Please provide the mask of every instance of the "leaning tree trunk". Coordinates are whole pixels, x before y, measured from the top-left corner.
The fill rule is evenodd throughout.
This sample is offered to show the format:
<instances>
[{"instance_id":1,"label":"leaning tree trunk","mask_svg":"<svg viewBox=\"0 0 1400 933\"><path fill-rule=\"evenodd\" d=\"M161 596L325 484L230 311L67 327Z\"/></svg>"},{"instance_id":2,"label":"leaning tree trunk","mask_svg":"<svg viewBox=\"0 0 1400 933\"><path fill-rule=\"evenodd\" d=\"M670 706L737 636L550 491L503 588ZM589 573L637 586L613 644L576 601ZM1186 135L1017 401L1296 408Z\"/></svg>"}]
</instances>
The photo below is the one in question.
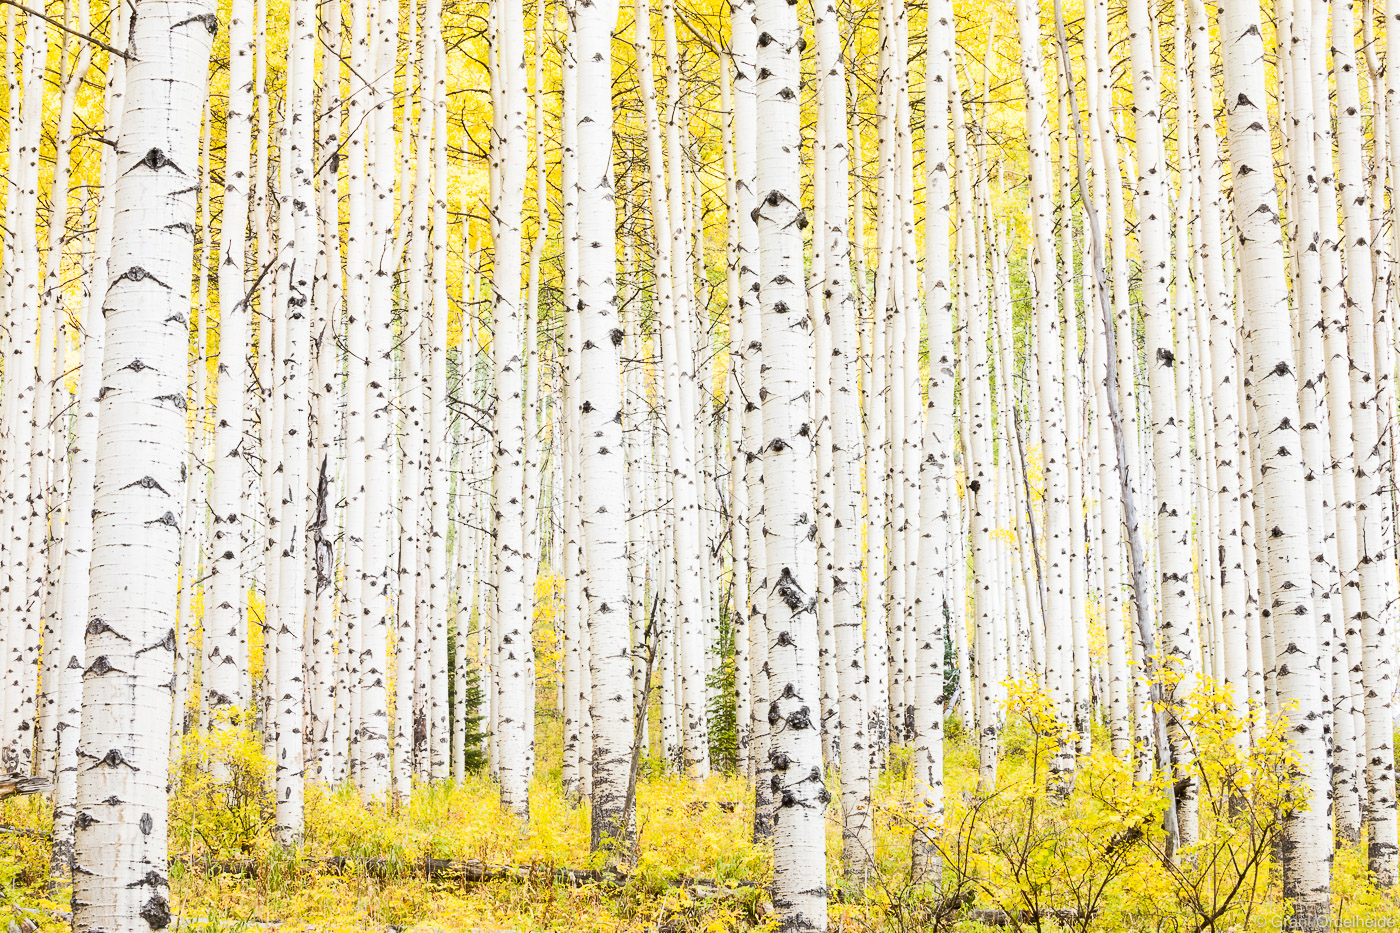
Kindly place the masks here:
<instances>
[{"instance_id":1,"label":"leaning tree trunk","mask_svg":"<svg viewBox=\"0 0 1400 933\"><path fill-rule=\"evenodd\" d=\"M143 933L165 927L170 919L166 857L168 739L162 728L171 718L175 612L187 438L184 405L200 125L206 92L208 59L217 24L215 4L188 0L139 0L131 18L126 109L116 147L115 211L109 285L104 302L106 333L97 443L90 599L79 759L89 763L78 772L75 848L74 930Z\"/></svg>"}]
</instances>

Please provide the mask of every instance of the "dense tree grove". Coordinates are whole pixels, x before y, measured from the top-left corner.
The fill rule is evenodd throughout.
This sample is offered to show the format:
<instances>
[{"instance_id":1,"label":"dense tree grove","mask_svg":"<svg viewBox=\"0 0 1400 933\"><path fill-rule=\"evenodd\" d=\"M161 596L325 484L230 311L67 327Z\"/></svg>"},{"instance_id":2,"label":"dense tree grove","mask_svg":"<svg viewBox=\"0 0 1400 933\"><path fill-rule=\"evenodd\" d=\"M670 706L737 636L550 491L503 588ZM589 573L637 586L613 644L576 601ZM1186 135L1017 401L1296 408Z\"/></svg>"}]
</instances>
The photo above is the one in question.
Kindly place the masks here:
<instances>
[{"instance_id":1,"label":"dense tree grove","mask_svg":"<svg viewBox=\"0 0 1400 933\"><path fill-rule=\"evenodd\" d=\"M1242 888L1269 886L1290 929L1325 930L1356 883L1400 915L1396 796L1397 424L1400 222L1400 11L1369 0L630 0L5 0L0 298L0 795L42 793L51 891L71 890L71 926L82 933L158 930L175 921L169 803L195 782L235 789L264 761L268 843L298 852L318 794L343 792L363 812L396 812L482 773L506 821L529 834L544 784L584 811L598 870L626 878L647 823L638 788L659 772L708 787L723 774L745 788L733 810L770 863L767 910L785 932L848 928L836 908L890 887L892 864L928 912L887 926L1093 924L1129 859L1160 866L1199 930L1250 922ZM1100 890L1090 898L1036 893L1034 850ZM1034 834L1085 832L1086 862ZM978 910L1007 871L1023 899Z\"/></svg>"}]
</instances>

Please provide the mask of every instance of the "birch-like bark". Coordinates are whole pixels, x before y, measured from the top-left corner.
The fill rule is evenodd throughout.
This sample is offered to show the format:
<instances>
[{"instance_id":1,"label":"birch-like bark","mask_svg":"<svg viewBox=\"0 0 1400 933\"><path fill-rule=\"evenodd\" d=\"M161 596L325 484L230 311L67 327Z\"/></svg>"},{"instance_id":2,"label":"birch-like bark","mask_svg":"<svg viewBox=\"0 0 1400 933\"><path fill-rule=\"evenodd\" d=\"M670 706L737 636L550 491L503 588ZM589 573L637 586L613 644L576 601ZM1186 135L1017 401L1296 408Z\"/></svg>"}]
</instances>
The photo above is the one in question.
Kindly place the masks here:
<instances>
[{"instance_id":1,"label":"birch-like bark","mask_svg":"<svg viewBox=\"0 0 1400 933\"><path fill-rule=\"evenodd\" d=\"M338 783L343 770L344 743L336 736L334 724L349 697L339 689L337 667L349 647L337 641L336 597L338 580L336 552L343 521L336 478L341 474L335 459L344 442L340 433L339 390L344 375L339 367L337 340L342 319L340 306L343 292L339 198L341 153L341 5L333 4L323 8L319 28L321 41L327 50L321 61L320 114L318 121L318 210L321 227L317 288L311 334L315 357L315 440L310 465L314 507L308 526L311 537L308 548L314 602L310 636L312 656L309 664L310 688L311 771L314 779L326 786Z\"/></svg>"},{"instance_id":2,"label":"birch-like bark","mask_svg":"<svg viewBox=\"0 0 1400 933\"><path fill-rule=\"evenodd\" d=\"M1154 47L1155 29L1146 7L1138 4L1128 10L1129 40L1133 77L1137 161L1138 242L1143 262L1142 286L1152 441L1151 452L1157 555L1160 645L1143 644L1145 654L1161 651L1162 693L1171 707L1171 751L1177 777L1187 782L1178 804L1180 825L1194 825L1195 775L1190 761L1194 744L1185 726L1184 705L1194 688L1198 674L1194 634L1195 610L1190 540L1191 520L1186 458L1178 425L1183 413L1177 411L1177 372L1171 303L1165 144L1162 133L1160 91ZM1178 273L1177 288L1189 287Z\"/></svg>"},{"instance_id":3,"label":"birch-like bark","mask_svg":"<svg viewBox=\"0 0 1400 933\"><path fill-rule=\"evenodd\" d=\"M1326 810L1336 795L1337 760L1354 756L1350 702L1340 715L1334 716L1332 644L1342 600L1338 597L1337 550L1335 536L1327 531L1334 509L1324 336L1326 324L1323 290L1320 195L1316 163L1312 39L1314 0L1292 0L1281 9L1288 45L1279 50L1289 82L1286 127L1289 133L1290 194L1289 211L1294 223L1292 259L1295 266L1294 293L1300 390L1301 451L1306 484L1307 541L1319 656L1317 674L1324 717L1319 725L1325 736L1331 730L1331 766L1311 778L1308 805ZM1349 807L1344 801L1337 815L1338 834L1351 835ZM1335 228L1336 206L1332 203L1331 226ZM1337 720L1348 720L1344 729L1337 729ZM1343 771L1342 790L1345 795L1348 784Z\"/></svg>"},{"instance_id":4,"label":"birch-like bark","mask_svg":"<svg viewBox=\"0 0 1400 933\"><path fill-rule=\"evenodd\" d=\"M772 830L771 766L768 757L769 726L767 720L769 643L766 616L767 567L764 532L764 502L761 441L762 435L761 385L763 340L758 295L761 260L755 211L758 205L756 166L758 131L756 104L756 49L755 0L731 0L730 9L732 61L734 66L736 208L739 222L738 239L739 298L742 327L744 404L743 433L745 438L744 481L747 490L748 522L747 528L751 605L747 624L750 672L750 742L755 792L754 811L754 838L767 839Z\"/></svg>"},{"instance_id":5,"label":"birch-like bark","mask_svg":"<svg viewBox=\"0 0 1400 933\"><path fill-rule=\"evenodd\" d=\"M1292 926L1299 929L1323 929L1329 913L1330 829L1325 801L1328 776L1325 739L1321 726L1321 685L1308 563L1306 503L1297 494L1305 483L1299 432L1299 381L1293 356L1285 263L1271 157L1271 140L1264 111L1265 92L1259 6L1254 0L1233 0L1220 6L1228 125L1246 338L1252 362L1253 384L1248 387L1260 426L1268 440L1258 452L1263 478L1261 493L1269 525L1268 566L1280 694L1290 703L1282 712L1288 721L1309 806L1291 811L1284 819L1282 853L1283 891L1293 907Z\"/></svg>"},{"instance_id":6,"label":"birch-like bark","mask_svg":"<svg viewBox=\"0 0 1400 933\"><path fill-rule=\"evenodd\" d=\"M705 667L709 635L702 579L686 567L703 568L703 517L700 511L701 491L696 486L701 473L695 436L698 408L693 332L696 298L692 288L692 268L689 258L689 227L683 191L684 159L681 130L687 113L681 97L678 43L676 34L674 0L661 0L660 9L665 46L667 101L664 124L669 229L672 302L661 302L661 330L666 359L675 361L678 391L669 396L678 403L667 406L676 532L677 640L681 689L684 754L687 773L702 778L710 772ZM665 315L669 306L674 316ZM658 266L664 257L658 252Z\"/></svg>"},{"instance_id":7,"label":"birch-like bark","mask_svg":"<svg viewBox=\"0 0 1400 933\"><path fill-rule=\"evenodd\" d=\"M497 639L493 645L496 682L498 771L503 806L525 819L529 816L528 792L534 757L531 726L534 704L532 686L532 600L523 558L526 518L523 507L524 473L523 348L521 342L521 225L529 142L526 120L527 62L523 29L523 14L518 4L497 0L492 5L496 29L492 37L503 108L498 129L493 135L491 158L500 179L492 215L494 329L492 351L497 395L493 466L493 510L495 525Z\"/></svg>"},{"instance_id":8,"label":"birch-like bark","mask_svg":"<svg viewBox=\"0 0 1400 933\"><path fill-rule=\"evenodd\" d=\"M35 419L40 391L38 352L41 342L27 338L41 327L38 237L24 237L14 244L10 320L13 335L5 364L5 423L10 426L5 447L9 525L6 555L7 634L5 644L4 695L0 702L0 766L12 772L29 773L32 767L33 723L40 626L33 569L39 557L35 548L41 524L34 493L44 482L34 469L42 464L43 453L35 451ZM40 17L30 14L27 19L20 69L22 92L11 84L11 156L9 173L13 176L14 230L35 230L38 224L39 154L48 27Z\"/></svg>"},{"instance_id":9,"label":"birch-like bark","mask_svg":"<svg viewBox=\"0 0 1400 933\"><path fill-rule=\"evenodd\" d=\"M285 306L286 322L282 388L285 431L280 515L277 525L281 566L277 646L275 795L276 799L274 835L283 845L294 845L302 835L304 816L304 757L303 724L306 694L303 670L305 624L308 611L306 566L309 444L308 439L311 370L310 332L319 226L316 191L315 110L315 65L317 18L314 0L292 0L288 86L289 148L281 157L290 162L291 186L282 196L290 199L291 229L281 231L291 242Z\"/></svg>"},{"instance_id":10,"label":"birch-like bark","mask_svg":"<svg viewBox=\"0 0 1400 933\"><path fill-rule=\"evenodd\" d=\"M1203 268L1204 299L1210 309L1209 343L1215 442L1213 450L1216 478L1214 493L1220 580L1221 682L1231 698L1233 714L1243 722L1248 716L1246 613L1247 595L1241 528L1240 470L1239 464L1240 432L1235 355L1236 347L1233 288L1225 270L1225 244L1222 223L1225 207L1221 184L1221 161L1218 147L1209 54L1210 25L1203 0L1188 0L1190 9L1192 72L1196 121L1194 135L1195 161L1200 173L1200 209L1196 241ZM1242 752L1249 735L1242 729L1234 739Z\"/></svg>"},{"instance_id":11,"label":"birch-like bark","mask_svg":"<svg viewBox=\"0 0 1400 933\"><path fill-rule=\"evenodd\" d=\"M950 538L955 531L949 509L956 496L954 469L954 394L955 382L949 224L951 189L948 122L951 106L961 105L951 97L952 50L956 24L950 0L937 0L929 9L927 40L925 163L926 170L925 293L930 365L921 468L920 539L917 557L918 576L916 588L917 638L916 696L914 706L915 777L921 813L913 838L913 877L936 882L941 878L941 852L936 843L943 812L943 764L944 622L951 597L949 577L959 569L947 562Z\"/></svg>"},{"instance_id":12,"label":"birch-like bark","mask_svg":"<svg viewBox=\"0 0 1400 933\"><path fill-rule=\"evenodd\" d=\"M71 640L65 644L61 618L60 569L62 550L65 474L68 467L68 431L66 375L69 343L62 326L69 318L60 277L60 264L65 245L73 234L68 218L73 141L73 118L78 92L87 75L94 45L81 41L70 64L70 42L66 33L60 47L61 62L60 79L61 94L50 192L49 246L44 281L42 313L52 324L63 360L57 378L50 372L48 385L39 387L47 396L50 415L41 426L50 435L52 470L48 482L50 507L45 517L47 526L44 583L43 669L40 681L41 693L38 715L38 775L56 775L56 734L58 730L60 665L70 654ZM67 3L64 10L81 34L89 31L89 13L87 0L79 0L76 11ZM201 217L207 231L207 209Z\"/></svg>"},{"instance_id":13,"label":"birch-like bark","mask_svg":"<svg viewBox=\"0 0 1400 933\"><path fill-rule=\"evenodd\" d=\"M350 747L346 770L358 787L362 784L366 744L361 742L365 694L362 676L366 624L366 484L368 419L366 415L369 347L367 315L371 249L369 222L371 216L368 133L370 93L367 81L371 68L368 34L370 13L369 0L352 0L349 29L351 78L355 82L346 98L346 124L348 136L346 278L345 288L346 330L345 431L346 438L345 591L342 612L344 630L343 673L349 695L345 701L345 739Z\"/></svg>"},{"instance_id":14,"label":"birch-like bark","mask_svg":"<svg viewBox=\"0 0 1400 933\"><path fill-rule=\"evenodd\" d=\"M849 203L850 158L846 138L846 75L840 52L840 25L835 4L829 0L814 6L818 88L825 125L825 226L817 234L824 242L825 254L823 296L831 333L830 390L833 529L831 591L840 727L842 859L848 878L863 886L872 868L874 845L870 816L871 778L866 730L868 718L861 635L860 482L861 455L857 320L858 311L851 277L850 246L845 205Z\"/></svg>"},{"instance_id":15,"label":"birch-like bark","mask_svg":"<svg viewBox=\"0 0 1400 933\"><path fill-rule=\"evenodd\" d=\"M447 193L449 181L447 163L447 63L440 2L429 2L427 42L434 60L432 157L433 161L430 278L431 286L428 383L429 393L430 504L429 607L429 686L428 711L429 749L428 778L437 783L450 775L451 753L451 727L448 689L449 667L447 618L449 610L448 532L450 483L449 406L447 363L450 311L447 276ZM465 692L458 692L459 704L465 704Z\"/></svg>"},{"instance_id":16,"label":"birch-like bark","mask_svg":"<svg viewBox=\"0 0 1400 933\"><path fill-rule=\"evenodd\" d=\"M997 681L994 675L997 620L993 612L991 588L994 575L992 533L995 488L985 387L988 380L986 356L987 341L985 297L980 278L981 260L975 228L977 221L972 185L973 165L959 93L953 95L951 108L955 150L954 158L958 222L957 230L960 319L967 322L969 352L964 355L963 386L968 428L964 464L970 521L976 625L975 640L979 786L989 793L996 785L1000 719ZM957 89L956 73L949 78L951 88Z\"/></svg>"},{"instance_id":17,"label":"birch-like bark","mask_svg":"<svg viewBox=\"0 0 1400 933\"><path fill-rule=\"evenodd\" d=\"M646 0L638 0L636 18L637 67L645 114L650 201L656 251L654 270L662 349L663 383L666 394L667 439L673 490L673 532L676 538L674 560L687 553L693 562L699 556L698 497L689 410L682 367L689 365L689 345L680 335L689 325L681 322L682 311L689 307L677 290L674 228L664 172L660 118L652 68L650 9ZM697 576L683 565L672 569L677 595L676 635L682 667L682 739L685 771L695 777L703 777L709 770L707 721L704 705L703 650L705 627L699 613L700 591Z\"/></svg>"},{"instance_id":18,"label":"birch-like bark","mask_svg":"<svg viewBox=\"0 0 1400 933\"><path fill-rule=\"evenodd\" d=\"M618 15L616 0L575 0L570 9L576 42L577 73L578 229L580 249L576 307L582 340L579 403L582 520L587 567L593 731L591 847L596 851L621 843L627 831L628 815L624 810L630 769L634 711L630 685L630 592L627 561L626 482L622 428L622 335L617 312L615 211L611 163L613 124L611 96L611 42Z\"/></svg>"},{"instance_id":19,"label":"birch-like bark","mask_svg":"<svg viewBox=\"0 0 1400 933\"><path fill-rule=\"evenodd\" d=\"M93 505L95 489L97 435L104 339L103 302L107 289L115 210L114 194L117 160L113 147L104 147L99 168L100 191L98 197L93 258L83 319L82 363L78 383L78 408L69 476L69 500L64 532L64 550L60 573L61 642L65 658L59 665L58 702L61 724L57 726L53 840L51 876L66 880L72 871L79 759L77 754L83 702L83 676L93 534ZM108 58L104 99L104 138L117 139L120 133L126 80L125 58L113 54ZM111 33L115 49L124 50L130 33L119 29Z\"/></svg>"},{"instance_id":20,"label":"birch-like bark","mask_svg":"<svg viewBox=\"0 0 1400 933\"><path fill-rule=\"evenodd\" d=\"M372 167L367 179L374 199L369 211L370 271L367 293L367 329L364 408L365 438L363 556L359 666L360 709L358 735L361 798L367 801L380 797L390 789L387 638L389 629L391 572L389 544L391 521L391 492L393 401L391 393L392 352L394 343L392 283L398 263L395 242L393 74L397 57L398 5L392 0L380 0L369 52L373 55L374 83L370 86Z\"/></svg>"},{"instance_id":21,"label":"birch-like bark","mask_svg":"<svg viewBox=\"0 0 1400 933\"><path fill-rule=\"evenodd\" d=\"M807 396L811 383L812 342L803 298L802 227L806 222L800 204L800 111L802 34L795 6L780 0L758 0L755 7L758 44L757 117L764 130L758 140L757 182L763 195L757 214L762 270L759 293L766 364L762 384L765 526L767 530L768 621L773 632L769 660L769 720L774 726L769 754L774 776L774 904L785 931L825 931L827 921L824 810L830 798L823 777L820 745L818 643L815 607L817 564L814 536L815 498L812 483L813 442Z\"/></svg>"},{"instance_id":22,"label":"birch-like bark","mask_svg":"<svg viewBox=\"0 0 1400 933\"><path fill-rule=\"evenodd\" d=\"M1351 446L1355 479L1357 584L1359 589L1358 614L1347 619L1348 648L1360 654L1364 703L1369 867L1383 887L1397 883L1396 815L1393 734L1390 713L1392 659L1383 646L1388 555L1382 549L1383 513L1390 508L1381 475L1380 438L1377 431L1372 257L1368 195L1363 166L1363 117L1356 67L1353 12L1351 0L1336 0L1332 3L1333 49L1333 79L1336 93L1337 191L1342 208L1346 264L1346 341L1351 391Z\"/></svg>"},{"instance_id":23,"label":"birch-like bark","mask_svg":"<svg viewBox=\"0 0 1400 933\"><path fill-rule=\"evenodd\" d=\"M170 722L179 547L187 438L184 407L200 124L206 92L208 60L217 22L213 3L182 0L140 0L132 15L127 67L127 105L115 149L116 182L109 283L103 302L106 325L96 456L89 622L86 631L83 712L78 757L89 764L78 771L73 907L75 929L141 933L166 926L170 917L166 856L168 740L163 729L146 726Z\"/></svg>"},{"instance_id":24,"label":"birch-like bark","mask_svg":"<svg viewBox=\"0 0 1400 933\"><path fill-rule=\"evenodd\" d=\"M1073 728L1073 657L1069 576L1070 514L1068 495L1068 446L1064 417L1062 325L1054 285L1055 258L1049 128L1039 24L1039 0L1017 0L1017 14L1021 51L1021 73L1027 95L1026 122L1030 155L1031 211L1034 240L1032 264L1035 277L1035 325L1040 403L1033 415L1041 420L1046 514L1046 684L1061 721ZM1072 785L1075 749L1072 742L1061 742L1050 771L1059 793L1067 794Z\"/></svg>"},{"instance_id":25,"label":"birch-like bark","mask_svg":"<svg viewBox=\"0 0 1400 933\"><path fill-rule=\"evenodd\" d=\"M733 589L729 618L734 634L735 680L735 729L739 772L746 778L752 778L752 668L750 657L748 624L753 604L748 539L749 506L744 474L746 440L744 432L745 405L743 329L743 302L739 281L740 248L737 167L735 135L734 79L729 58L721 59L724 157L725 162L727 217L726 288L729 335L729 373L725 411L729 454L728 511ZM633 562L633 614L640 621L641 579ZM634 662L634 690L639 696L645 680L641 665ZM639 647L643 640L637 635L645 629L634 621L634 643ZM625 424L632 425L636 416L630 409L625 411ZM626 261L629 271L632 264L632 254L629 242ZM629 483L634 473L629 449ZM635 355L624 348L626 357ZM633 404L629 390L628 406ZM629 319L628 335L633 325Z\"/></svg>"}]
</instances>

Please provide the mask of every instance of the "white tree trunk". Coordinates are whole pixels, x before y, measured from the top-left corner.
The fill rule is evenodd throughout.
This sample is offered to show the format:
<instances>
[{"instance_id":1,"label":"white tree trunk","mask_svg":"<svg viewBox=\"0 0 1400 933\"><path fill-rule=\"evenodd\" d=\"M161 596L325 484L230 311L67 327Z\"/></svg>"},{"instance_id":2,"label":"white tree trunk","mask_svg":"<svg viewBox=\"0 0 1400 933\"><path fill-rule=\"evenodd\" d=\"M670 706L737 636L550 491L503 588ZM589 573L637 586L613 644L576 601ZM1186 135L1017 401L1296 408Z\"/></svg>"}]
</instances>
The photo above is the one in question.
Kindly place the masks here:
<instances>
[{"instance_id":1,"label":"white tree trunk","mask_svg":"<svg viewBox=\"0 0 1400 933\"><path fill-rule=\"evenodd\" d=\"M1041 422L1043 475L1045 480L1046 592L1046 685L1062 722L1073 728L1073 658L1070 586L1070 504L1068 498L1068 441L1066 436L1061 312L1056 300L1050 137L1039 26L1039 0L1017 0L1017 13L1021 50L1021 72L1027 95L1026 122L1030 155L1031 212L1034 240L1032 259L1034 285L1039 411L1031 414ZM1072 787L1075 749L1072 742L1062 742L1051 767L1053 781L1064 794Z\"/></svg>"},{"instance_id":2,"label":"white tree trunk","mask_svg":"<svg viewBox=\"0 0 1400 933\"><path fill-rule=\"evenodd\" d=\"M500 174L492 225L494 326L492 349L497 397L493 470L493 511L496 530L496 639L494 645L497 704L496 740L502 805L520 817L529 818L528 790L533 769L532 598L524 558L526 516L523 507L524 474L523 350L521 340L521 222L529 144L526 121L527 62L523 31L523 14L518 4L497 0L492 6L495 30L492 36L503 108L499 131L493 139L492 160Z\"/></svg>"},{"instance_id":3,"label":"white tree trunk","mask_svg":"<svg viewBox=\"0 0 1400 933\"><path fill-rule=\"evenodd\" d=\"M1298 494L1305 481L1299 433L1299 381L1294 362L1286 275L1268 128L1258 4L1251 0L1222 3L1220 27L1224 51L1226 99L1235 102L1227 111L1245 320L1254 381L1249 390L1262 433L1269 438L1258 452L1264 481L1260 490L1268 520L1268 567L1281 699L1291 704L1284 709L1310 806L1291 811L1285 819L1282 852L1283 890L1294 909L1292 923L1297 929L1323 929L1329 912L1329 816L1324 802L1329 778L1320 709L1321 689L1316 627L1310 595L1305 503Z\"/></svg>"},{"instance_id":4,"label":"white tree trunk","mask_svg":"<svg viewBox=\"0 0 1400 933\"><path fill-rule=\"evenodd\" d=\"M591 839L594 851L622 843L629 819L624 809L630 770L634 711L631 691L630 624L626 518L626 477L623 446L621 345L624 340L617 313L615 213L611 163L613 123L611 99L611 42L619 11L615 0L588 0L571 4L578 66L576 116L578 149L579 273L576 289L577 308L565 312L578 315L582 346L578 391L580 436L579 441L583 535L588 564L587 588L593 718L596 725L593 742Z\"/></svg>"},{"instance_id":5,"label":"white tree trunk","mask_svg":"<svg viewBox=\"0 0 1400 933\"><path fill-rule=\"evenodd\" d=\"M757 116L764 130L758 140L757 181L763 196L757 215L763 273L759 293L766 364L762 384L765 519L767 532L768 622L773 633L769 651L769 722L783 724L773 731L769 753L774 775L774 902L784 931L825 931L827 918L823 811L830 798L822 774L819 722L819 680L815 602L817 563L814 537L815 499L812 483L812 433L806 393L811 385L812 342L803 298L802 227L806 223L800 204L800 148L801 34L796 7L781 0L760 0L756 5L758 48Z\"/></svg>"},{"instance_id":6,"label":"white tree trunk","mask_svg":"<svg viewBox=\"0 0 1400 933\"><path fill-rule=\"evenodd\" d=\"M847 876L860 887L867 882L874 856L873 828L870 817L871 780L867 730L868 717L861 634L861 455L857 310L851 274L847 212L851 168L846 143L846 78L840 51L840 25L835 4L829 1L814 8L818 85L826 134L825 195L825 225L815 233L823 242L825 255L823 292L830 329L830 440L833 478L832 605L840 732L842 857Z\"/></svg>"},{"instance_id":7,"label":"white tree trunk","mask_svg":"<svg viewBox=\"0 0 1400 933\"><path fill-rule=\"evenodd\" d=\"M1347 351L1351 390L1351 444L1355 479L1357 584L1359 588L1358 614L1347 619L1348 648L1361 655L1365 727L1368 848L1368 866L1383 886L1395 885L1397 877L1396 815L1393 734L1389 708L1392 693L1391 656L1383 645L1388 554L1383 550L1383 513L1390 508L1380 469L1380 438L1377 431L1372 260L1368 200L1363 173L1363 118L1356 68L1351 0L1334 0L1333 5L1333 75L1337 98L1336 134L1338 154L1337 191L1342 208L1346 249ZM1348 571L1347 555L1341 554L1343 573Z\"/></svg>"},{"instance_id":8,"label":"white tree trunk","mask_svg":"<svg viewBox=\"0 0 1400 933\"><path fill-rule=\"evenodd\" d=\"M1195 610L1190 540L1191 520L1186 458L1178 424L1190 414L1177 411L1177 373L1170 285L1166 153L1161 126L1161 105L1155 53L1155 28L1145 6L1129 8L1129 40L1134 86L1134 110L1137 146L1138 242L1143 261L1142 286L1152 439L1151 455L1157 552L1160 645L1144 645L1147 653L1162 652L1161 668L1171 676L1162 689L1175 714L1170 717L1173 762L1186 785L1177 808L1185 817L1195 805L1194 772L1190 764L1193 744L1180 711L1195 688L1198 672L1194 640ZM1189 288L1183 266L1179 263L1177 289Z\"/></svg>"},{"instance_id":9,"label":"white tree trunk","mask_svg":"<svg viewBox=\"0 0 1400 933\"><path fill-rule=\"evenodd\" d=\"M64 533L64 553L60 569L62 642L65 658L59 665L58 704L61 725L57 726L52 875L66 877L73 867L73 841L79 761L77 754L83 702L84 634L88 619L89 575L93 537L93 508L101 376L105 330L101 302L107 290L115 208L113 185L118 161L112 147L103 149L99 172L101 190L98 200L94 249L88 297L83 316L82 367L79 374L78 409L69 482L69 500ZM124 101L126 71L124 58L112 54L108 61L104 108L104 137L112 140L119 137ZM119 29L112 34L118 49L125 48L128 33Z\"/></svg>"},{"instance_id":10,"label":"white tree trunk","mask_svg":"<svg viewBox=\"0 0 1400 933\"><path fill-rule=\"evenodd\" d=\"M317 244L320 236L316 194L315 97L316 5L310 0L295 0L291 9L291 43L288 80L289 148L281 157L290 163L291 187L283 196L290 199L292 229L281 231L290 241L290 260L286 292L286 343L277 350L283 354L282 404L286 416L278 530L280 561L277 643L278 677L275 690L277 751L275 762L276 800L274 836L286 846L299 842L303 827L304 791L303 724L306 694L303 673L303 644L307 614L307 508L311 485L308 479L311 336Z\"/></svg>"},{"instance_id":11,"label":"white tree trunk","mask_svg":"<svg viewBox=\"0 0 1400 933\"><path fill-rule=\"evenodd\" d=\"M947 563L950 538L957 530L949 510L956 497L954 466L954 395L955 381L949 224L951 189L948 122L951 106L961 105L951 97L952 51L956 27L950 0L939 0L929 9L926 93L926 171L925 290L930 366L927 410L924 429L920 515L921 531L917 562L917 666L914 710L915 776L922 818L913 836L913 875L937 883L941 877L941 854L935 834L943 816L943 675L945 619L952 597L949 577L960 569Z\"/></svg>"},{"instance_id":12,"label":"white tree trunk","mask_svg":"<svg viewBox=\"0 0 1400 933\"><path fill-rule=\"evenodd\" d=\"M210 49L218 23L212 3L140 0L131 20L126 109L116 147L116 178L110 282L104 301L106 328L96 461L89 620L85 646L84 699L78 758L90 763L78 773L75 845L74 929L142 933L164 927L170 919L166 857L168 739L162 729L147 726L170 722L178 556L186 453L185 374L200 132Z\"/></svg>"}]
</instances>

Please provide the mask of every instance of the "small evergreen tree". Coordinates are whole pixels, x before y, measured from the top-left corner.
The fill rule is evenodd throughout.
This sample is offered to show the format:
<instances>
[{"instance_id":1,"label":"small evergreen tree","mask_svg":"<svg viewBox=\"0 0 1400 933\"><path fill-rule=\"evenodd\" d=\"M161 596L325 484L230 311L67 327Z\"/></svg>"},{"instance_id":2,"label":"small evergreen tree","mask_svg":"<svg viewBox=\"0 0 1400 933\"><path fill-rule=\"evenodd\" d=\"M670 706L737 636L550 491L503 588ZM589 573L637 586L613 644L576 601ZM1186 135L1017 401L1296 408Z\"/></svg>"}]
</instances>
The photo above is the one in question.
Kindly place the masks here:
<instances>
[{"instance_id":1,"label":"small evergreen tree","mask_svg":"<svg viewBox=\"0 0 1400 933\"><path fill-rule=\"evenodd\" d=\"M710 760L714 767L731 773L738 767L737 674L735 655L735 633L730 612L726 608L721 610L716 640L710 650L720 659L706 681L711 693L707 709Z\"/></svg>"}]
</instances>

